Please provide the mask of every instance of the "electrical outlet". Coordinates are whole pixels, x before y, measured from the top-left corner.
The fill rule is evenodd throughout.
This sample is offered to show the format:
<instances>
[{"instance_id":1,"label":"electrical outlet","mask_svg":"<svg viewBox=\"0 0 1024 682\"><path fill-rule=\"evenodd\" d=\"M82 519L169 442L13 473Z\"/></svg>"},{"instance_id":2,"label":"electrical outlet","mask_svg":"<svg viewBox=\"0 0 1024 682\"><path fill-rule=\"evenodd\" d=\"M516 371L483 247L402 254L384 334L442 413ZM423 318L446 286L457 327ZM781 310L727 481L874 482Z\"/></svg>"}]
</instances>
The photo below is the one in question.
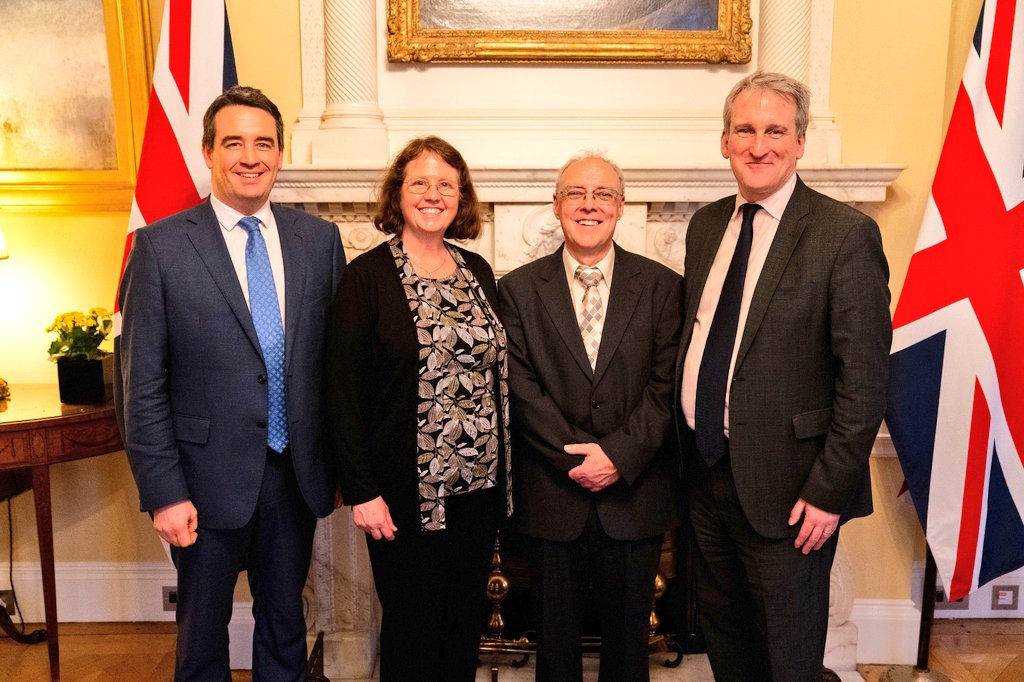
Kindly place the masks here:
<instances>
[{"instance_id":1,"label":"electrical outlet","mask_svg":"<svg viewBox=\"0 0 1024 682\"><path fill-rule=\"evenodd\" d=\"M0 608L4 609L7 614L12 616L15 615L15 608L13 595L13 591L9 590L0 591Z\"/></svg>"},{"instance_id":2,"label":"electrical outlet","mask_svg":"<svg viewBox=\"0 0 1024 682\"><path fill-rule=\"evenodd\" d=\"M165 586L162 588L163 598L163 611L173 612L176 610L177 596L177 591L175 586Z\"/></svg>"},{"instance_id":3,"label":"electrical outlet","mask_svg":"<svg viewBox=\"0 0 1024 682\"><path fill-rule=\"evenodd\" d=\"M1016 610L1018 606L1019 585L996 585L992 587L992 602L991 606L992 610Z\"/></svg>"}]
</instances>

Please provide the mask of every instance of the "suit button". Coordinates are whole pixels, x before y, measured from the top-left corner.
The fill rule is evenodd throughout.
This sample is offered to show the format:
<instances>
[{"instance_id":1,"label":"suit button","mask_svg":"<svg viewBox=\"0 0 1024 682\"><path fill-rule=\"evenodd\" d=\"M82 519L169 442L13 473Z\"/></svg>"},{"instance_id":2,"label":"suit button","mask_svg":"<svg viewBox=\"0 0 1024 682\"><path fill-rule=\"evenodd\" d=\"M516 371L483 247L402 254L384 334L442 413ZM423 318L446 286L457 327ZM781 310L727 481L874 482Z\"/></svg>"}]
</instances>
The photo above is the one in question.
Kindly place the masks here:
<instances>
[{"instance_id":1,"label":"suit button","mask_svg":"<svg viewBox=\"0 0 1024 682\"><path fill-rule=\"evenodd\" d=\"M261 420L257 420L256 424L257 428L262 429L266 429L267 427L267 423L265 420L259 419Z\"/></svg>"},{"instance_id":2,"label":"suit button","mask_svg":"<svg viewBox=\"0 0 1024 682\"><path fill-rule=\"evenodd\" d=\"M591 404L591 405L593 409L597 409L602 405L601 401L597 400L593 400Z\"/></svg>"},{"instance_id":3,"label":"suit button","mask_svg":"<svg viewBox=\"0 0 1024 682\"><path fill-rule=\"evenodd\" d=\"M260 384L266 384L267 382L267 378L265 375L261 374L257 376L257 382Z\"/></svg>"}]
</instances>

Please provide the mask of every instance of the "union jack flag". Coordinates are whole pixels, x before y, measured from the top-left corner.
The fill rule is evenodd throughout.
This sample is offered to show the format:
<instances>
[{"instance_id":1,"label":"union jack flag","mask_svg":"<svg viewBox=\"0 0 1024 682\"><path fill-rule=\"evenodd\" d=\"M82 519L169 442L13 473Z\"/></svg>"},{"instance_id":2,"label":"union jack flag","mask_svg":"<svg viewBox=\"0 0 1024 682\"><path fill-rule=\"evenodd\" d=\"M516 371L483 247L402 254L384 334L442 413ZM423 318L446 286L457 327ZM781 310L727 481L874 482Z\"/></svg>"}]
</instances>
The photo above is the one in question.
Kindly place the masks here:
<instances>
[{"instance_id":1,"label":"union jack flag","mask_svg":"<svg viewBox=\"0 0 1024 682\"><path fill-rule=\"evenodd\" d=\"M914 253L895 314L887 422L907 480L907 484L949 599L955 601L977 588L1024 565L1024 352L1024 281L1024 16L1016 17L1024 1L988 0L982 7Z\"/></svg>"},{"instance_id":2,"label":"union jack flag","mask_svg":"<svg viewBox=\"0 0 1024 682\"><path fill-rule=\"evenodd\" d=\"M168 0L165 4L160 33L161 39L156 56L149 106L137 180L121 267L122 274L132 243L135 230L159 219L196 205L210 192L210 174L201 152L203 116L210 103L227 88L238 83L225 3L206 0ZM115 299L115 337L120 332L120 312Z\"/></svg>"}]
</instances>

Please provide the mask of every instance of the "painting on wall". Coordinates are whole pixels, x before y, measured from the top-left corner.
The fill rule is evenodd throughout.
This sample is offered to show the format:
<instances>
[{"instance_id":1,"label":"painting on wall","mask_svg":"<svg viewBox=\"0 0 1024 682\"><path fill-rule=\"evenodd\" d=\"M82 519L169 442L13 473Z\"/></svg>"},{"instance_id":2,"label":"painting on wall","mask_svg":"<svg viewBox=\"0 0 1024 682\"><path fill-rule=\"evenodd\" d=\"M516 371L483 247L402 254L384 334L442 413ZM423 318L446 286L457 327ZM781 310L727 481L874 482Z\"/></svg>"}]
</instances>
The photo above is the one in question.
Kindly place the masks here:
<instances>
[{"instance_id":1,"label":"painting on wall","mask_svg":"<svg viewBox=\"0 0 1024 682\"><path fill-rule=\"evenodd\" d=\"M104 27L102 4L93 0L66 0L58 5L46 0L6 0L0 25L0 64L19 66L0 70L0 169L110 170L117 167L114 111Z\"/></svg>"},{"instance_id":2,"label":"painting on wall","mask_svg":"<svg viewBox=\"0 0 1024 682\"><path fill-rule=\"evenodd\" d=\"M128 209L135 175L135 144L138 102L148 87L148 63L142 30L143 0L4 0L0 36L0 75L0 205L50 207L87 206L102 209Z\"/></svg>"},{"instance_id":3,"label":"painting on wall","mask_svg":"<svg viewBox=\"0 0 1024 682\"><path fill-rule=\"evenodd\" d=\"M388 53L390 61L452 62L456 61L643 62L746 63L750 58L750 0L515 0L388 0Z\"/></svg>"}]
</instances>

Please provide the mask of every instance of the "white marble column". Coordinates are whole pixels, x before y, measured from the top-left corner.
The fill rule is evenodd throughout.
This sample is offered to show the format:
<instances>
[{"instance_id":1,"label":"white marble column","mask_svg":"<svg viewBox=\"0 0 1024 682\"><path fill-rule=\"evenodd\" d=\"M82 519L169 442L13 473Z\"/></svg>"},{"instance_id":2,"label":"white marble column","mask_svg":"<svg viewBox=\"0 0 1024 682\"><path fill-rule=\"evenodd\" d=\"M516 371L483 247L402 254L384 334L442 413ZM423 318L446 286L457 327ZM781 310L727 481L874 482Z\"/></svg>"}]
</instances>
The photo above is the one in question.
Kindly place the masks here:
<instances>
[{"instance_id":1,"label":"white marble column","mask_svg":"<svg viewBox=\"0 0 1024 682\"><path fill-rule=\"evenodd\" d=\"M320 127L326 103L325 43L324 28L324 0L300 0L301 61L302 73L302 107L297 116L297 120L292 129L291 148L291 163L304 165L312 163L314 138Z\"/></svg>"},{"instance_id":2,"label":"white marble column","mask_svg":"<svg viewBox=\"0 0 1024 682\"><path fill-rule=\"evenodd\" d=\"M309 162L318 165L332 165L349 168L379 168L387 164L389 151L386 128L378 100L377 75L376 3L372 0L311 0L302 6L315 13L315 5L321 5L324 46L319 50L325 61L322 69L325 91L322 121L313 136ZM315 46L309 48L311 60L315 59ZM303 65L306 69L306 48L304 44ZM304 74L304 98L306 94L306 79ZM303 43L306 38L304 17Z\"/></svg>"},{"instance_id":3,"label":"white marble column","mask_svg":"<svg viewBox=\"0 0 1024 682\"><path fill-rule=\"evenodd\" d=\"M314 553L305 600L312 613L307 616L312 638L319 632L324 632L324 674L330 680L359 680L372 678L377 657L380 608L376 597L363 533L354 526L351 510L345 507L319 522L314 540Z\"/></svg>"},{"instance_id":4,"label":"white marble column","mask_svg":"<svg viewBox=\"0 0 1024 682\"><path fill-rule=\"evenodd\" d=\"M808 83L810 43L811 0L763 0L760 12L758 65L765 70L783 73L803 82Z\"/></svg>"},{"instance_id":5,"label":"white marble column","mask_svg":"<svg viewBox=\"0 0 1024 682\"><path fill-rule=\"evenodd\" d=\"M759 17L757 62L759 69L784 73L807 84L811 92L811 124L808 134L808 144L803 165L841 163L841 145L840 132L830 107L830 80L833 0L762 0Z\"/></svg>"}]
</instances>

